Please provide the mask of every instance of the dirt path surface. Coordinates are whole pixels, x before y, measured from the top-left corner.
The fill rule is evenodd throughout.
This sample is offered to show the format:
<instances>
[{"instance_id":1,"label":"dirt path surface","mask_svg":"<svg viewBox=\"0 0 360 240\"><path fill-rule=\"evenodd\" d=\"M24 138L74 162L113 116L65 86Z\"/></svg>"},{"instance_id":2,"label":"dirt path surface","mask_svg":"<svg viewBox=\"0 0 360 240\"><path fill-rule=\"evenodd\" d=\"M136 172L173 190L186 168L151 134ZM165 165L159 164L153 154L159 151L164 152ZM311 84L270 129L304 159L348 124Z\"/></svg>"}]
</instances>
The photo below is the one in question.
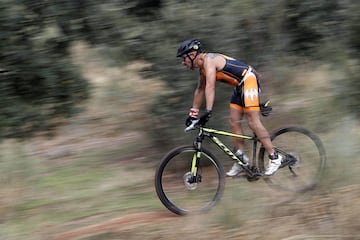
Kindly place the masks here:
<instances>
[{"instance_id":1,"label":"dirt path surface","mask_svg":"<svg viewBox=\"0 0 360 240\"><path fill-rule=\"evenodd\" d=\"M141 213L136 213L116 218L100 223L65 232L56 236L54 240L73 240L99 234L104 233L115 231L119 231L132 229L140 226L141 225L150 224L154 224L166 221L172 221L176 219L176 216L168 212L145 212Z\"/></svg>"},{"instance_id":2,"label":"dirt path surface","mask_svg":"<svg viewBox=\"0 0 360 240\"><path fill-rule=\"evenodd\" d=\"M360 239L358 217L358 200L360 196L360 185L353 185L337 189L337 192L316 194L302 198L294 198L285 203L265 203L267 211L262 214L260 218L253 219L245 206L241 211L235 206L229 206L230 212L226 207L228 199L224 199L225 204L221 203L215 207L210 213L206 214L186 216L180 217L166 210L132 213L102 221L98 220L98 224L87 224L85 219L68 223L64 226L56 228L59 233L54 238L55 240L106 239L157 239L156 235L147 234L148 229L156 229L157 234L166 236L172 239L181 239L191 237L193 232L202 232L200 239L211 239L225 237L222 239L256 239L260 237L269 236L265 239L290 239L294 240L317 239ZM228 219L221 224L209 225L209 221L226 216ZM239 225L226 229L230 220ZM108 235L116 234L116 238L103 238ZM243 221L235 220L244 213ZM140 234L135 236L131 235L127 238L122 234L136 234ZM267 229L273 229L270 234ZM257 206L261 209L265 206Z\"/></svg>"}]
</instances>

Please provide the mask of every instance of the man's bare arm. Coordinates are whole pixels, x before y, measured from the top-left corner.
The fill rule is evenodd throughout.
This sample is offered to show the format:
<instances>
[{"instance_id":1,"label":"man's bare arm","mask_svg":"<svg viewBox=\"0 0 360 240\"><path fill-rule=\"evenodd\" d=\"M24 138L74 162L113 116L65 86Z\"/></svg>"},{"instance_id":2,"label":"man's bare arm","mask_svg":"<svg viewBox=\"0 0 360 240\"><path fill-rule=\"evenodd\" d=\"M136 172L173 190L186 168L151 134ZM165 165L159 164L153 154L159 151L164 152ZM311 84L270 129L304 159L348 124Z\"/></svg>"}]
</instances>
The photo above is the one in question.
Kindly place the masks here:
<instances>
[{"instance_id":1,"label":"man's bare arm","mask_svg":"<svg viewBox=\"0 0 360 240\"><path fill-rule=\"evenodd\" d=\"M199 82L197 87L194 93L193 108L200 109L201 106L203 102L205 93L206 81L205 77L201 75L200 76Z\"/></svg>"},{"instance_id":2,"label":"man's bare arm","mask_svg":"<svg viewBox=\"0 0 360 240\"><path fill-rule=\"evenodd\" d=\"M207 57L204 63L204 67L206 74L206 84L205 91L206 105L206 109L208 110L212 110L215 98L215 91L216 77L216 73L217 69L216 64L217 64L215 58L211 55Z\"/></svg>"}]
</instances>

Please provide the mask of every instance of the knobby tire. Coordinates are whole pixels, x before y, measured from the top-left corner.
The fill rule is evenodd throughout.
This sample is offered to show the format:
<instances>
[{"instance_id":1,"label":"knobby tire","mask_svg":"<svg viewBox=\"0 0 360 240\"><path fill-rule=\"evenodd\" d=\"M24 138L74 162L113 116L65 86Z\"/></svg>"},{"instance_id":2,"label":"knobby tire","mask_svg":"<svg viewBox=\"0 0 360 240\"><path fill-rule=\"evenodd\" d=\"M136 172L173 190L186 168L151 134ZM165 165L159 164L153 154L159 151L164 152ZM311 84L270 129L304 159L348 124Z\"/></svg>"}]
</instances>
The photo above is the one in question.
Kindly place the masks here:
<instances>
[{"instance_id":1,"label":"knobby tire","mask_svg":"<svg viewBox=\"0 0 360 240\"><path fill-rule=\"evenodd\" d=\"M272 176L268 177L264 177L264 179L269 185L278 189L294 192L304 192L313 189L317 184L325 167L326 159L326 155L324 147L319 137L312 132L302 127L286 127L273 132L271 135L271 139L274 146L277 151L291 161L291 164L282 164L281 168ZM268 159L266 152L263 146L259 150L258 160L259 160L258 164L261 171L264 172L267 167Z\"/></svg>"},{"instance_id":2,"label":"knobby tire","mask_svg":"<svg viewBox=\"0 0 360 240\"><path fill-rule=\"evenodd\" d=\"M191 213L198 213L205 212L212 208L220 198L223 192L225 184L225 174L222 166L213 154L209 151L203 148L201 150L201 156L199 161L198 172L201 177L201 181L194 184L189 184L185 177L191 174L192 159L197 150L192 146L181 146L170 151L162 160L156 171L155 178L155 184L156 192L163 205L175 214L184 215Z\"/></svg>"}]
</instances>

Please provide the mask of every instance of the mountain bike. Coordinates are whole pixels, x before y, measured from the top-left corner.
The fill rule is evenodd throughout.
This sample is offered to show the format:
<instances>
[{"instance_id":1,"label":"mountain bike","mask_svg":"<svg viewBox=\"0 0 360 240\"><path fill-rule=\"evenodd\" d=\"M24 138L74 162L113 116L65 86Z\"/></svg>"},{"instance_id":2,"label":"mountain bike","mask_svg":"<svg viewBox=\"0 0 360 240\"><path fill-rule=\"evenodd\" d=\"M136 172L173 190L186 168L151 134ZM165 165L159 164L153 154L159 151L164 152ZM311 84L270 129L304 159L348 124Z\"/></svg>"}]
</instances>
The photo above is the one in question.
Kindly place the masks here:
<instances>
[{"instance_id":1,"label":"mountain bike","mask_svg":"<svg viewBox=\"0 0 360 240\"><path fill-rule=\"evenodd\" d=\"M326 155L322 142L316 134L300 126L294 126L281 128L271 133L271 139L277 153L283 157L279 170L272 176L265 176L264 173L268 163L266 151L256 136L241 135L206 127L195 120L191 125L186 128L185 133L194 130L198 132L192 145L178 147L167 153L156 170L155 179L155 187L158 196L163 205L175 214L182 215L209 211L220 199L225 186L225 174L222 164L212 152L202 146L205 138L214 143L229 157L241 166L248 181L255 181L262 178L273 188L299 193L313 189L318 182L325 167ZM248 164L244 164L217 136L241 138L252 142L252 161Z\"/></svg>"}]
</instances>

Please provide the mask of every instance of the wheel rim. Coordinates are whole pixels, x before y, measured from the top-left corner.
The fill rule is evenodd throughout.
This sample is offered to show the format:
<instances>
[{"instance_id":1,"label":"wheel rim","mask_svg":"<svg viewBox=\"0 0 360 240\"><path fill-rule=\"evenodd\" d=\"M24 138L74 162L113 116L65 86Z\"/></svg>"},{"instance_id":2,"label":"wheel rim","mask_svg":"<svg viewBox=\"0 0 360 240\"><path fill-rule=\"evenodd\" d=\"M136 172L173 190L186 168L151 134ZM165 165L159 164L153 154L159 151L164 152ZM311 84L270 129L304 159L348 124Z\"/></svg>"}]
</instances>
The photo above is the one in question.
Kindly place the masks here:
<instances>
[{"instance_id":1,"label":"wheel rim","mask_svg":"<svg viewBox=\"0 0 360 240\"><path fill-rule=\"evenodd\" d=\"M263 179L272 186L283 190L295 192L302 192L313 189L318 182L325 165L326 156L325 155L325 151L319 138L307 130L302 128L288 128L278 132L274 136L272 140L274 146L278 149L278 153L284 157L284 158L289 160L288 164L283 163L281 167L274 175ZM260 168L264 171L267 167L267 160L260 161ZM260 153L261 154L260 159L265 157L264 148Z\"/></svg>"},{"instance_id":2,"label":"wheel rim","mask_svg":"<svg viewBox=\"0 0 360 240\"><path fill-rule=\"evenodd\" d=\"M224 187L222 168L217 165L215 160L208 154L202 152L200 159L200 165L198 169L198 176L201 176L200 180L191 184L192 173L190 172L192 159L195 153L195 149L187 148L169 157L167 164L163 168L158 177L161 183L157 190L159 198L168 209L178 214L187 214L193 212L201 212L209 210L217 201L220 197Z\"/></svg>"}]
</instances>

